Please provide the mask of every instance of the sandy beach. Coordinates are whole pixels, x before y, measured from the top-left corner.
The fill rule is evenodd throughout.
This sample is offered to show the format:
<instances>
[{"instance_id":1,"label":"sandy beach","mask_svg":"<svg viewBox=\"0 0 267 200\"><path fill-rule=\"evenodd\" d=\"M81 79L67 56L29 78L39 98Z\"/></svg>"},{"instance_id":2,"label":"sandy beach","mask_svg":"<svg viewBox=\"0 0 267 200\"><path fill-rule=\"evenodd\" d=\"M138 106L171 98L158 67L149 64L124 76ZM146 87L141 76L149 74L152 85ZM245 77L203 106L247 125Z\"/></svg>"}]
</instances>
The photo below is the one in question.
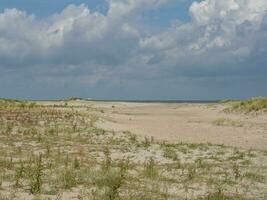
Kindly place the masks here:
<instances>
[{"instance_id":1,"label":"sandy beach","mask_svg":"<svg viewBox=\"0 0 267 200\"><path fill-rule=\"evenodd\" d=\"M118 199L132 200L167 199L173 200L180 199L200 200L205 199L247 199L254 199L265 200L267 192L266 187L267 139L267 116L265 111L256 109L255 105L266 105L260 100L255 100L246 107L241 107L243 112L252 104L254 110L246 114L232 109L233 104L225 103L208 104L176 103L148 103L106 102L79 100L38 101L33 102L27 101L0 99L0 199L28 200L41 199L87 200Z\"/></svg>"},{"instance_id":2,"label":"sandy beach","mask_svg":"<svg viewBox=\"0 0 267 200\"><path fill-rule=\"evenodd\" d=\"M164 140L175 143L179 142L186 143L201 143L222 144L228 146L245 148L246 149L256 149L267 150L267 114L262 114L258 115L252 114L233 114L223 112L225 105L215 104L185 104L152 103L146 103L96 102L94 106L103 110L102 119L98 126L106 129L118 131L129 131L135 134L152 137L156 140Z\"/></svg>"}]
</instances>

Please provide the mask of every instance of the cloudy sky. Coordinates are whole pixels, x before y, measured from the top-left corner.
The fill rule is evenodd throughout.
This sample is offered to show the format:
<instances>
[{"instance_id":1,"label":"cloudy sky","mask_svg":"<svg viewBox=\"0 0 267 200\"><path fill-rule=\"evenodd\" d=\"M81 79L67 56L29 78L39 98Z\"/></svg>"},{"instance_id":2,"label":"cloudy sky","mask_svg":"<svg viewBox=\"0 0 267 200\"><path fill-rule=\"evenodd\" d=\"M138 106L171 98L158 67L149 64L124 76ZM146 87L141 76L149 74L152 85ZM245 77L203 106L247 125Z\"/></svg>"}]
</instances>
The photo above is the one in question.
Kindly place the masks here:
<instances>
[{"instance_id":1,"label":"cloudy sky","mask_svg":"<svg viewBox=\"0 0 267 200\"><path fill-rule=\"evenodd\" d=\"M87 98L110 99L199 99L244 98L254 96L267 96L267 0L261 0L118 0L0 0L0 97L33 98L37 99L60 98L72 96L79 96Z\"/></svg>"}]
</instances>

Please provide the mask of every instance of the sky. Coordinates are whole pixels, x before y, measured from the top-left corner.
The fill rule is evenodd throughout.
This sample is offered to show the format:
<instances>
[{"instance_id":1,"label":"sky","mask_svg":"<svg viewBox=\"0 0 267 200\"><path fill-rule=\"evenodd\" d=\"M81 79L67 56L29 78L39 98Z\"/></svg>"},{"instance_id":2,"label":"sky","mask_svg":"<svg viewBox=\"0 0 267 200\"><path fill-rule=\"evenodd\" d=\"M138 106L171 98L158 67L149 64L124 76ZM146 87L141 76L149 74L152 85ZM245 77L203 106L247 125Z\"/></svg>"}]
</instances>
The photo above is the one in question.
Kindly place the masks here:
<instances>
[{"instance_id":1,"label":"sky","mask_svg":"<svg viewBox=\"0 0 267 200\"><path fill-rule=\"evenodd\" d=\"M255 96L267 96L267 0L261 0L150 0L12 0L0 0L0 97L36 99L53 99L77 96L85 98L106 99L151 100L207 100L231 98L247 98Z\"/></svg>"}]
</instances>

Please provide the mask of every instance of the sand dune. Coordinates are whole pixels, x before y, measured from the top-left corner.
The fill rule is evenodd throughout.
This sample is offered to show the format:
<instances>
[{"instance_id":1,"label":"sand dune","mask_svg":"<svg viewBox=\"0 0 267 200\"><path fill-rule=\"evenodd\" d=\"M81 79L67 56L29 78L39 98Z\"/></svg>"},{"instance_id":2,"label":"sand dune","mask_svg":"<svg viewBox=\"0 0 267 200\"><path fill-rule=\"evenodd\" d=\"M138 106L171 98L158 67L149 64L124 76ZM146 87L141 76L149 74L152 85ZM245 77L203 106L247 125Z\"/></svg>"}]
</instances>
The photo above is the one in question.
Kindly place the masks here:
<instances>
[{"instance_id":1,"label":"sand dune","mask_svg":"<svg viewBox=\"0 0 267 200\"><path fill-rule=\"evenodd\" d=\"M104 113L102 117L102 122L97 125L101 127L110 130L123 131L130 131L136 134L153 137L157 140L165 140L171 142L202 143L223 144L229 146L240 147L248 149L267 149L267 114L258 115L232 114L227 114L223 112L224 106L216 104L170 104L148 103L110 103L96 103L95 106L99 108L103 109Z\"/></svg>"}]
</instances>

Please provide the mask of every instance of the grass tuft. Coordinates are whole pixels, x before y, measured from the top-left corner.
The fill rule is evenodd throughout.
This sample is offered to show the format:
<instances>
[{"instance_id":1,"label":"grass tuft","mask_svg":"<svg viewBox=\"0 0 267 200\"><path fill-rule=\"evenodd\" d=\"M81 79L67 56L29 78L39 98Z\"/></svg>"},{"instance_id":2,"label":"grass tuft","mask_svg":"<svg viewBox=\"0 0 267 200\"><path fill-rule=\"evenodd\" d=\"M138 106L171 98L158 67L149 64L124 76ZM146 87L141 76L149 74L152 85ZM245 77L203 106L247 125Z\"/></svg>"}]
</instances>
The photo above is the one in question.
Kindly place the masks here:
<instances>
[{"instance_id":1,"label":"grass tuft","mask_svg":"<svg viewBox=\"0 0 267 200\"><path fill-rule=\"evenodd\" d=\"M229 104L232 106L229 108L225 109L225 112L240 112L244 113L259 112L267 112L267 97L257 97L246 100L234 100L222 102L225 103Z\"/></svg>"}]
</instances>

